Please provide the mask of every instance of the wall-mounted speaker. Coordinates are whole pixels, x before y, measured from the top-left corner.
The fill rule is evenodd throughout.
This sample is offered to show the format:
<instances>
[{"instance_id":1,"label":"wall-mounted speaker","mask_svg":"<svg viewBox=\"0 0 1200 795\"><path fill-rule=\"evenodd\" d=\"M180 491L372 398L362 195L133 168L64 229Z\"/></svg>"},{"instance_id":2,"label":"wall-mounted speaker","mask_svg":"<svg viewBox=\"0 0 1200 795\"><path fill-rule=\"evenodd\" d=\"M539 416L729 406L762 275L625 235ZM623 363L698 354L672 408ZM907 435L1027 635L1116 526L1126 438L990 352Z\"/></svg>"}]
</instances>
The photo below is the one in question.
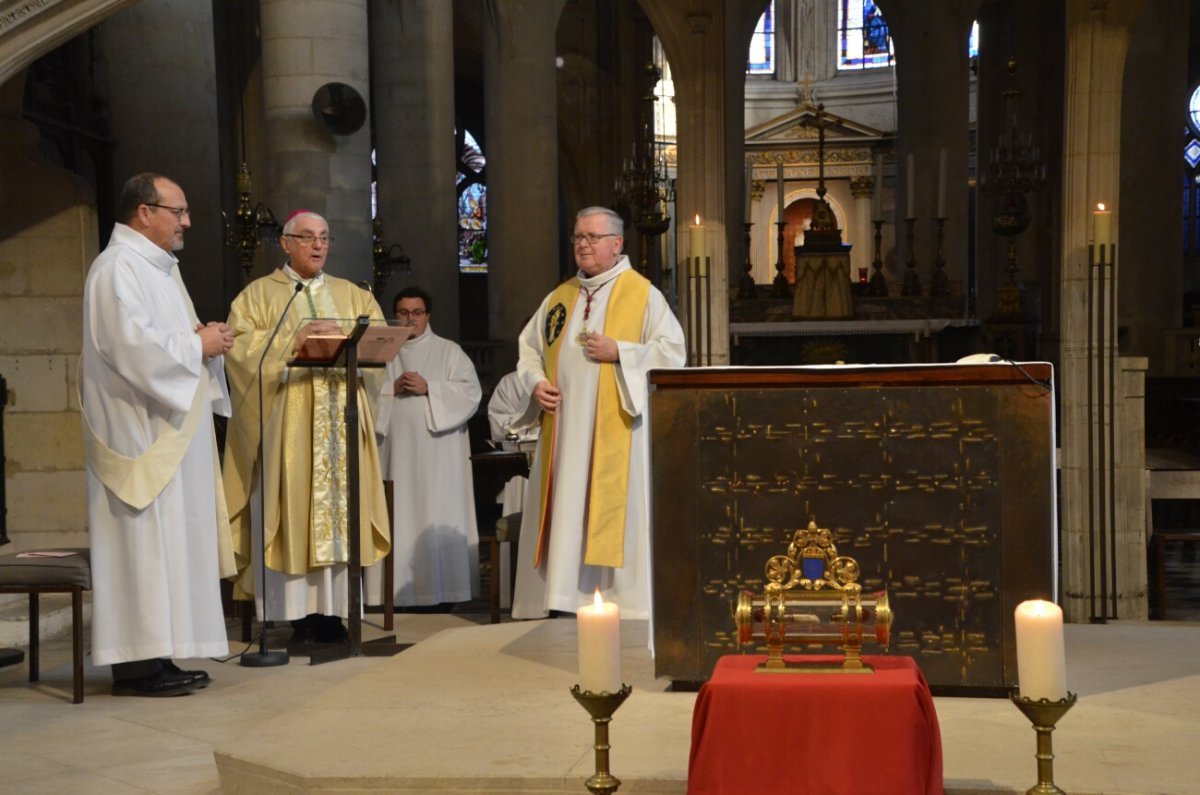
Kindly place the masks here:
<instances>
[{"instance_id":1,"label":"wall-mounted speaker","mask_svg":"<svg viewBox=\"0 0 1200 795\"><path fill-rule=\"evenodd\" d=\"M320 126L332 135L345 136L357 132L364 124L366 117L366 106L362 97L353 87L343 83L332 82L321 86L314 94L311 107L314 118Z\"/></svg>"}]
</instances>

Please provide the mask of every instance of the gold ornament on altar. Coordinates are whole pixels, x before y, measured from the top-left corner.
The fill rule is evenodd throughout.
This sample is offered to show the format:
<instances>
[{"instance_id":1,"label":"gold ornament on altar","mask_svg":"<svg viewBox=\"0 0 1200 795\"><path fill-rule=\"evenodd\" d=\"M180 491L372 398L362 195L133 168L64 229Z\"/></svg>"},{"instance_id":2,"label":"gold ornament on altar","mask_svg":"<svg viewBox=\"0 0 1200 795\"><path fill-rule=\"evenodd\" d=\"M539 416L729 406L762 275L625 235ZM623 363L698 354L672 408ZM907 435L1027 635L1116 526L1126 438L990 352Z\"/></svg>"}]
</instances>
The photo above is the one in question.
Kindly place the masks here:
<instances>
[{"instance_id":1,"label":"gold ornament on altar","mask_svg":"<svg viewBox=\"0 0 1200 795\"><path fill-rule=\"evenodd\" d=\"M768 659L758 667L760 671L871 673L872 668L861 660L861 649L864 638L870 636L882 647L888 647L893 616L885 590L865 595L859 582L860 570L856 559L838 555L830 530L819 528L814 520L795 532L786 554L770 557L765 567L766 584L761 597L745 590L739 597L735 614L739 645L766 642ZM837 645L844 653L842 660L826 664L795 664L783 660L784 645Z\"/></svg>"}]
</instances>

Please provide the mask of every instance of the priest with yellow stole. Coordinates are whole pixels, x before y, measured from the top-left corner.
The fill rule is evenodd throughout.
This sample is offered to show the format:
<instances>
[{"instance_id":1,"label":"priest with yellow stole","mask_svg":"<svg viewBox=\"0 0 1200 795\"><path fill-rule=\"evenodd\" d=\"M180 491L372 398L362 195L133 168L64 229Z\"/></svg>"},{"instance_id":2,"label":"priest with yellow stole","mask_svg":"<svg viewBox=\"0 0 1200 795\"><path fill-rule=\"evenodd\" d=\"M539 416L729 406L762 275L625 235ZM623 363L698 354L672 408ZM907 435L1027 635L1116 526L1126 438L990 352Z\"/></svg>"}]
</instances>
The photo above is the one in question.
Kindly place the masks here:
<instances>
[{"instance_id":1,"label":"priest with yellow stole","mask_svg":"<svg viewBox=\"0 0 1200 795\"><path fill-rule=\"evenodd\" d=\"M588 207L577 214L572 240L579 273L548 295L519 338L518 374L543 412L542 427L524 502L517 581L512 613L515 618L544 618L551 610L575 613L599 588L605 598L620 603L623 617L648 619L651 605L649 544L649 437L645 424L649 369L683 366L685 359L684 333L663 295L633 268L622 253L624 224L620 216L605 207Z\"/></svg>"},{"instance_id":2,"label":"priest with yellow stole","mask_svg":"<svg viewBox=\"0 0 1200 795\"><path fill-rule=\"evenodd\" d=\"M297 643L338 642L347 636L341 619L348 616L347 565L349 558L348 532L359 532L362 563L365 567L384 557L389 549L388 518L373 425L375 397L379 392L379 371L367 370L360 378L357 440L344 424L346 389L344 368L287 367L294 348L310 335L343 331L333 319L352 319L364 314L381 321L384 317L373 296L352 282L324 273L332 240L326 219L305 209L289 215L280 242L288 260L283 267L249 284L232 303L228 324L237 336L226 362L235 411L228 428L224 462L224 478L239 573L238 591L254 595L261 619L265 593L267 618L292 620ZM359 442L360 528L347 527L347 444ZM258 516L259 367L262 379L265 517ZM261 534L265 532L266 588L259 587ZM279 332L265 348L281 318Z\"/></svg>"}]
</instances>

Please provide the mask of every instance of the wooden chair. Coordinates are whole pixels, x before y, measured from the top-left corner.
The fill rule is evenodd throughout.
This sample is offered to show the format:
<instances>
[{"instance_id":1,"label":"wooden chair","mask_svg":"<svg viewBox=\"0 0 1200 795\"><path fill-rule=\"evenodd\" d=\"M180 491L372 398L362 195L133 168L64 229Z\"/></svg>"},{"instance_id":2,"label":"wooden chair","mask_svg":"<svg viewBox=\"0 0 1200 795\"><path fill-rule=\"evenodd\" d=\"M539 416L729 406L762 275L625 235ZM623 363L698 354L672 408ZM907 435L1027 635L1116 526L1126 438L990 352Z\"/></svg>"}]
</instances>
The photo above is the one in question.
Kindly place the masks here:
<instances>
[{"instance_id":1,"label":"wooden chair","mask_svg":"<svg viewBox=\"0 0 1200 795\"><path fill-rule=\"evenodd\" d=\"M515 590L518 544L521 528L522 513L518 512L496 519L494 533L489 537L491 566L490 589L491 623L500 623L500 544L506 542L510 544L510 594L515 597Z\"/></svg>"},{"instance_id":2,"label":"wooden chair","mask_svg":"<svg viewBox=\"0 0 1200 795\"><path fill-rule=\"evenodd\" d=\"M29 594L29 682L39 682L39 596L44 593L70 593L72 601L73 688L73 703L83 703L83 593L91 588L90 552L86 547L50 551L74 553L63 557L19 557L15 555L0 556L0 593Z\"/></svg>"}]
</instances>

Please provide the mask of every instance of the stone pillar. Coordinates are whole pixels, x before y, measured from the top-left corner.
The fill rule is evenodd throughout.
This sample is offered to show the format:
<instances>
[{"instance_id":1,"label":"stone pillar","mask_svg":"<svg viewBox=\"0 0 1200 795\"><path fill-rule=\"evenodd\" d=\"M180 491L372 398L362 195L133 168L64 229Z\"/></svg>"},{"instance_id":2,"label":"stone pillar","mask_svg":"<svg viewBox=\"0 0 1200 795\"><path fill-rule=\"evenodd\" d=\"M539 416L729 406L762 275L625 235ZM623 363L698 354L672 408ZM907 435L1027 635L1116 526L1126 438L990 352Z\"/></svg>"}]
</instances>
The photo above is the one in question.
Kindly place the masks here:
<instances>
[{"instance_id":1,"label":"stone pillar","mask_svg":"<svg viewBox=\"0 0 1200 795\"><path fill-rule=\"evenodd\" d=\"M1114 205L1119 187L1121 94L1122 78L1132 25L1143 5L1143 0L1108 0L1107 4L1086 0L1068 0L1066 24L1066 112L1062 212L1061 292L1062 296L1060 368L1058 374L1061 408L1062 600L1065 613L1070 621L1085 621L1092 616L1093 596L1098 596L1099 580L1091 568L1092 552L1100 541L1089 521L1088 482L1097 473L1088 469L1088 443L1094 429L1088 426L1088 242L1092 235L1091 209L1099 201ZM1117 550L1137 547L1142 576L1115 584L1119 618L1146 618L1144 525L1137 522L1117 525ZM1121 206L1114 208L1113 241L1118 242ZM1116 468L1121 478L1129 476L1128 461L1117 460ZM1106 433L1125 436L1125 428L1106 427ZM1129 485L1118 482L1117 495L1131 493ZM1097 422L1107 423L1107 412Z\"/></svg>"},{"instance_id":2,"label":"stone pillar","mask_svg":"<svg viewBox=\"0 0 1200 795\"><path fill-rule=\"evenodd\" d=\"M356 281L372 281L370 184L371 180L369 121L351 135L331 135L316 122L311 111L312 97L323 84L335 82L351 85L366 101L369 96L367 0L260 0L265 164L264 192L267 204L281 220L294 209L309 209L326 216L335 239L327 267L331 274Z\"/></svg>"},{"instance_id":3,"label":"stone pillar","mask_svg":"<svg viewBox=\"0 0 1200 795\"><path fill-rule=\"evenodd\" d=\"M699 329L687 343L694 352L700 334L711 348L712 365L729 364L729 305L728 290L731 268L736 269L733 278L740 278L743 246L744 112L745 55L756 19L739 17L740 8L717 0L668 0L645 6L670 62L676 89L678 159L676 189L676 219L677 248L681 258L688 256L688 219L699 213L706 227L711 299L707 308L708 327ZM688 310L685 293L680 295L679 313L682 322ZM680 273L680 288L686 288L686 281Z\"/></svg>"},{"instance_id":4,"label":"stone pillar","mask_svg":"<svg viewBox=\"0 0 1200 795\"><path fill-rule=\"evenodd\" d=\"M185 235L185 249L179 253L181 273L202 321L226 319L229 295L237 292L238 283L226 285L223 276L223 231L220 201L220 162L211 4L179 0L162 0L152 3L141 3L109 18L94 31L109 109L109 121L115 144L113 151L113 182L117 192L129 176L146 171L158 172L180 184L188 200L192 225ZM103 229L100 234L105 242L111 230Z\"/></svg>"},{"instance_id":5,"label":"stone pillar","mask_svg":"<svg viewBox=\"0 0 1200 795\"><path fill-rule=\"evenodd\" d=\"M1183 324L1181 299L1186 290L1183 271L1176 264L1183 249L1183 210L1179 179L1180 157L1179 118L1188 101L1188 31L1179 22L1189 13L1187 0L1161 0L1146 4L1133 29L1125 72L1121 120L1122 139L1135 142L1121 150L1121 173L1137 176L1123 181L1117 204L1122 212L1122 263L1126 277L1120 282L1119 323L1129 330L1122 349L1125 354L1150 357L1152 375L1164 374L1164 333ZM1128 278L1135 261L1150 269L1146 277Z\"/></svg>"},{"instance_id":6,"label":"stone pillar","mask_svg":"<svg viewBox=\"0 0 1200 795\"><path fill-rule=\"evenodd\" d=\"M454 231L457 227L456 180L454 141L455 109L453 47L453 6L449 3L430 3L417 0L371 3L371 23L378 215L381 219L384 245L400 244L412 261L412 273L394 273L380 300L389 316L394 291L407 284L419 284L430 292L436 304L432 325L438 334L451 339L459 339L459 276Z\"/></svg>"},{"instance_id":7,"label":"stone pillar","mask_svg":"<svg viewBox=\"0 0 1200 795\"><path fill-rule=\"evenodd\" d=\"M850 180L851 193L854 201L853 218L853 227L849 232L847 242L852 243L851 256L851 270L850 277L853 282L858 282L860 268L865 268L870 279L874 244L873 239L874 233L871 215L871 199L875 182L875 177L855 177Z\"/></svg>"},{"instance_id":8,"label":"stone pillar","mask_svg":"<svg viewBox=\"0 0 1200 795\"><path fill-rule=\"evenodd\" d=\"M534 312L541 300L558 282L558 170L555 35L564 0L510 0L489 4L483 16L484 89L487 150L490 338L506 342L512 364L521 320ZM506 371L502 363L497 372Z\"/></svg>"},{"instance_id":9,"label":"stone pillar","mask_svg":"<svg viewBox=\"0 0 1200 795\"><path fill-rule=\"evenodd\" d=\"M884 8L895 45L898 93L897 132L896 235L902 258L906 253L904 218L917 218L914 230L916 266L923 294L928 294L930 274L935 256L936 211L940 152L947 152L945 255L948 276L952 281L963 280L966 265L968 133L969 107L967 44L973 18L974 5L956 0L931 0L921 3L887 4ZM912 181L914 204L907 206L908 186ZM898 264L898 278L903 278L906 261ZM908 169L911 154L913 170Z\"/></svg>"}]
</instances>

